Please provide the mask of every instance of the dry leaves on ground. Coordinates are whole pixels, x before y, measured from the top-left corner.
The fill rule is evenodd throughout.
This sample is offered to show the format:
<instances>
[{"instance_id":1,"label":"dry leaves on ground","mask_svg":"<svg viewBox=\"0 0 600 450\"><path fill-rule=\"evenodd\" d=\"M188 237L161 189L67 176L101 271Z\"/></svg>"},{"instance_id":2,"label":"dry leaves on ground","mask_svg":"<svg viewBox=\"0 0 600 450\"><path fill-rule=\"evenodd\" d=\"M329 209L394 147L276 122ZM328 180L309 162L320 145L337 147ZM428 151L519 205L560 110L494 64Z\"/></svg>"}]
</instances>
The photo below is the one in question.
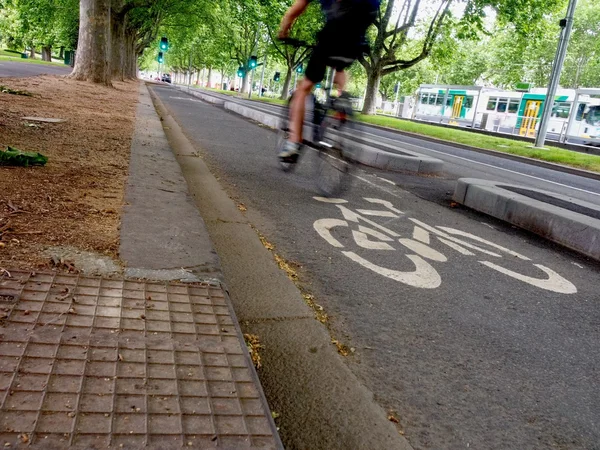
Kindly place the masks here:
<instances>
[{"instance_id":1,"label":"dry leaves on ground","mask_svg":"<svg viewBox=\"0 0 600 450\"><path fill-rule=\"evenodd\" d=\"M2 79L2 84L10 89L31 92L32 97L14 95L0 92L0 148L15 147L21 150L39 152L50 158L46 167L0 167L0 242L0 267L45 268L50 261L43 251L48 247L68 245L117 257L119 238L120 212L122 205L138 96L138 82L117 83L111 88L54 76ZM67 119L62 123L40 123L32 127L22 118L28 116Z\"/></svg>"}]
</instances>

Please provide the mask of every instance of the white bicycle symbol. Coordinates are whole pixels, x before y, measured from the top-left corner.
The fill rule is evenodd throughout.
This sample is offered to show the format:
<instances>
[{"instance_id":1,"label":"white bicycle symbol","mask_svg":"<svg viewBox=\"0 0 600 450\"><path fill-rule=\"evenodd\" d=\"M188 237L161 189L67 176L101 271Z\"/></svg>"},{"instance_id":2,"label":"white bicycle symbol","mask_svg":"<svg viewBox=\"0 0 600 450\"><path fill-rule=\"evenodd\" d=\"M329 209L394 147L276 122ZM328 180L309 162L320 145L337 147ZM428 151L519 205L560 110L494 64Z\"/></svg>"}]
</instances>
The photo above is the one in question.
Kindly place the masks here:
<instances>
[{"instance_id":1,"label":"white bicycle symbol","mask_svg":"<svg viewBox=\"0 0 600 450\"><path fill-rule=\"evenodd\" d=\"M367 202L380 206L386 209L357 209L356 212L346 207L347 200L330 198L314 197L318 201L335 205L341 212L344 220L332 218L317 219L313 225L318 234L335 248L346 248L343 244L333 236L331 230L338 227L351 228L352 236L357 246L363 249L388 252L398 250L390 244L397 241L410 251L404 255L414 264L414 271L400 271L380 266L351 251L341 250L342 254L362 266L380 275L413 287L431 289L439 287L442 281L440 275L429 261L441 263L447 262L448 258L442 253L432 247L430 242L434 239L463 256L485 255L479 263L493 270L536 287L557 293L570 294L576 293L577 289L573 284L551 269L540 264L532 265L546 274L544 278L531 277L514 271L488 260L492 258L497 260L508 255L523 261L532 261L528 257L470 233L449 227L431 226L413 218L408 218L414 225L411 238L403 237L398 233L373 221L366 216L392 219L399 218L405 214L388 201L374 198L364 198Z\"/></svg>"}]
</instances>

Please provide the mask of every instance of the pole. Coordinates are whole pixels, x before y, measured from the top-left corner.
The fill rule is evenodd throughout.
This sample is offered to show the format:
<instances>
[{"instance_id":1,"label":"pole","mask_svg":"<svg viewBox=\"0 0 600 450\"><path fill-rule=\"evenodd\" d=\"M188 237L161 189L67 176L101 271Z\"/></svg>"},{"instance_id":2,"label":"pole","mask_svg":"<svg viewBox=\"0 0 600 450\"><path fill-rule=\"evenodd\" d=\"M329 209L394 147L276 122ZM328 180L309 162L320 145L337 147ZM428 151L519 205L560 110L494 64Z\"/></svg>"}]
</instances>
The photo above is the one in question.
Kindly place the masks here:
<instances>
[{"instance_id":1,"label":"pole","mask_svg":"<svg viewBox=\"0 0 600 450\"><path fill-rule=\"evenodd\" d=\"M253 79L253 75L254 71L252 68L250 71L249 89L248 98L250 99L252 95Z\"/></svg>"},{"instance_id":2,"label":"pole","mask_svg":"<svg viewBox=\"0 0 600 450\"><path fill-rule=\"evenodd\" d=\"M562 29L555 59L553 66L547 93L544 108L535 143L535 147L539 148L543 148L546 140L547 130L550 119L559 82L573 25L573 18L577 0L569 0L566 18L560 21L560 25Z\"/></svg>"},{"instance_id":3,"label":"pole","mask_svg":"<svg viewBox=\"0 0 600 450\"><path fill-rule=\"evenodd\" d=\"M192 59L193 45L190 49L189 61L188 76L188 91L190 88L192 75L191 71L192 65Z\"/></svg>"},{"instance_id":4,"label":"pole","mask_svg":"<svg viewBox=\"0 0 600 450\"><path fill-rule=\"evenodd\" d=\"M295 73L294 78L294 90L296 89L297 77L297 75L298 73L296 69L294 72Z\"/></svg>"},{"instance_id":5,"label":"pole","mask_svg":"<svg viewBox=\"0 0 600 450\"><path fill-rule=\"evenodd\" d=\"M262 94L264 78L265 68L267 64L267 56L265 53L265 57L263 62L263 66L262 66L260 82L259 87L259 97L262 97L263 93Z\"/></svg>"}]
</instances>

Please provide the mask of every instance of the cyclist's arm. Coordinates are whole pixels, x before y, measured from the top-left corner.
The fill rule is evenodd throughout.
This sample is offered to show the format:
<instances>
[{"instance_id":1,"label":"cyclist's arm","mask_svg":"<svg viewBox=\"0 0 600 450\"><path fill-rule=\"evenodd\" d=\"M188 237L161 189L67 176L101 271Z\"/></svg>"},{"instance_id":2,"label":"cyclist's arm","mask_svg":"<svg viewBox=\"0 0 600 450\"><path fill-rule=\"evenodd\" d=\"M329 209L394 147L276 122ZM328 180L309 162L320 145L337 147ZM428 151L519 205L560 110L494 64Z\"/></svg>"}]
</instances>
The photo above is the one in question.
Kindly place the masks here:
<instances>
[{"instance_id":1,"label":"cyclist's arm","mask_svg":"<svg viewBox=\"0 0 600 450\"><path fill-rule=\"evenodd\" d=\"M278 36L282 38L288 37L290 29L296 19L305 11L309 4L309 0L296 0L292 6L288 10L282 19Z\"/></svg>"}]
</instances>

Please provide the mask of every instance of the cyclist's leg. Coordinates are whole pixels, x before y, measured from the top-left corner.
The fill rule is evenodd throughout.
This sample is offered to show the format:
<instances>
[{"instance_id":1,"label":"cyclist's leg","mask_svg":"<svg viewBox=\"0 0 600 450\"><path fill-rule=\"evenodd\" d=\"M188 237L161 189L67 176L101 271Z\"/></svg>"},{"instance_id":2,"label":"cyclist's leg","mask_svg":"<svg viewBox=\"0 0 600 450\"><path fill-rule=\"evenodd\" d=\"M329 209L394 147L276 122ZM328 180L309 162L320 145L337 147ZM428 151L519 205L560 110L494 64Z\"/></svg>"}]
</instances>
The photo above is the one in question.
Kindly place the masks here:
<instances>
[{"instance_id":1,"label":"cyclist's leg","mask_svg":"<svg viewBox=\"0 0 600 450\"><path fill-rule=\"evenodd\" d=\"M305 107L306 99L311 92L315 84L307 78L303 78L294 92L290 107L290 134L289 141L298 144L302 143L302 132L305 113Z\"/></svg>"},{"instance_id":2,"label":"cyclist's leg","mask_svg":"<svg viewBox=\"0 0 600 450\"><path fill-rule=\"evenodd\" d=\"M289 138L285 146L280 153L280 158L287 159L296 158L301 146L303 134L303 126L305 114L305 107L306 99L311 92L315 84L321 81L324 77L326 69L326 51L321 41L315 48L308 63L305 76L300 82L292 97L289 111L290 115L289 120L290 133Z\"/></svg>"},{"instance_id":3,"label":"cyclist's leg","mask_svg":"<svg viewBox=\"0 0 600 450\"><path fill-rule=\"evenodd\" d=\"M335 71L334 80L334 84L338 90L340 95L344 89L346 85L347 81L347 75L344 69L336 69Z\"/></svg>"}]
</instances>

